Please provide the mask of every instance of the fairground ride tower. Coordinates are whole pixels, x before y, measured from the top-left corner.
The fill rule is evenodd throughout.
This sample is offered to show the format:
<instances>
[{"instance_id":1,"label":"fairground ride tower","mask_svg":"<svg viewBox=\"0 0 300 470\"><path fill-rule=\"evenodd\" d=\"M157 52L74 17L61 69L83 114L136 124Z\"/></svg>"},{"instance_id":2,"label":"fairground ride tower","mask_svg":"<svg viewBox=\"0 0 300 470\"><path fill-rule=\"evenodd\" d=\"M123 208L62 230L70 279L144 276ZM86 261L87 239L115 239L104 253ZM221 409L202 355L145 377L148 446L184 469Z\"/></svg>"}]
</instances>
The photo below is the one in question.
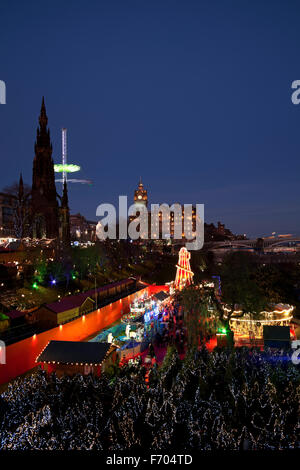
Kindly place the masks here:
<instances>
[{"instance_id":1,"label":"fairground ride tower","mask_svg":"<svg viewBox=\"0 0 300 470\"><path fill-rule=\"evenodd\" d=\"M190 263L190 259L191 255L185 247L182 247L179 252L179 258L178 263L176 266L177 270L176 275L174 288L180 290L187 285L188 285L192 284L193 280L194 273L191 270Z\"/></svg>"}]
</instances>

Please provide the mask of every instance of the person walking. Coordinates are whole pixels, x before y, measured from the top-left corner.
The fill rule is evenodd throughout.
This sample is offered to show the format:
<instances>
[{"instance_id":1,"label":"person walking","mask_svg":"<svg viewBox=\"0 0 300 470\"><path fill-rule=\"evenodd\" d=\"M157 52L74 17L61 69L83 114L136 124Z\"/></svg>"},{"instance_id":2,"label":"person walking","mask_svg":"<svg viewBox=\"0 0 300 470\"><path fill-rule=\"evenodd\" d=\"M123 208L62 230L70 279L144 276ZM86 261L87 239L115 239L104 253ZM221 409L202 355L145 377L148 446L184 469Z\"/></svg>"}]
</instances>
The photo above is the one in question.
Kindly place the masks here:
<instances>
[{"instance_id":1,"label":"person walking","mask_svg":"<svg viewBox=\"0 0 300 470\"><path fill-rule=\"evenodd\" d=\"M149 354L151 358L154 358L155 357L155 353L154 348L152 342L151 342L149 346Z\"/></svg>"}]
</instances>

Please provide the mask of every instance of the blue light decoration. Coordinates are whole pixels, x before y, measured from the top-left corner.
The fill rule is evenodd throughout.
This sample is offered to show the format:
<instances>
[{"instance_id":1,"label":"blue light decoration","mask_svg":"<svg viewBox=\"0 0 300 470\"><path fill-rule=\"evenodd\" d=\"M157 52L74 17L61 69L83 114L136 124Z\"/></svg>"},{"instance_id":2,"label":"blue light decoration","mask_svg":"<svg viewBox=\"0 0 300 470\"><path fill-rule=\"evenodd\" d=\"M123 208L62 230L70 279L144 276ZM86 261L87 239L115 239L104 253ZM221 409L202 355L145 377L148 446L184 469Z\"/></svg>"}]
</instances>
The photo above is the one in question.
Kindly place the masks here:
<instances>
[{"instance_id":1,"label":"blue light decoration","mask_svg":"<svg viewBox=\"0 0 300 470\"><path fill-rule=\"evenodd\" d=\"M51 283L52 285L56 285L56 280L54 279L52 279Z\"/></svg>"},{"instance_id":2,"label":"blue light decoration","mask_svg":"<svg viewBox=\"0 0 300 470\"><path fill-rule=\"evenodd\" d=\"M213 280L214 278L218 280L218 294L221 295L221 281L220 276L216 275L212 276Z\"/></svg>"},{"instance_id":3,"label":"blue light decoration","mask_svg":"<svg viewBox=\"0 0 300 470\"><path fill-rule=\"evenodd\" d=\"M154 301L153 303L152 301L152 307L151 309L146 311L144 315L144 322L146 323L150 322L153 318L154 317L158 317L160 312L159 308Z\"/></svg>"},{"instance_id":4,"label":"blue light decoration","mask_svg":"<svg viewBox=\"0 0 300 470\"><path fill-rule=\"evenodd\" d=\"M144 322L148 323L149 321L150 323L150 311L146 311L148 312L145 312L144 317Z\"/></svg>"},{"instance_id":5,"label":"blue light decoration","mask_svg":"<svg viewBox=\"0 0 300 470\"><path fill-rule=\"evenodd\" d=\"M153 309L154 315L156 318L159 314L159 309L157 306Z\"/></svg>"}]
</instances>

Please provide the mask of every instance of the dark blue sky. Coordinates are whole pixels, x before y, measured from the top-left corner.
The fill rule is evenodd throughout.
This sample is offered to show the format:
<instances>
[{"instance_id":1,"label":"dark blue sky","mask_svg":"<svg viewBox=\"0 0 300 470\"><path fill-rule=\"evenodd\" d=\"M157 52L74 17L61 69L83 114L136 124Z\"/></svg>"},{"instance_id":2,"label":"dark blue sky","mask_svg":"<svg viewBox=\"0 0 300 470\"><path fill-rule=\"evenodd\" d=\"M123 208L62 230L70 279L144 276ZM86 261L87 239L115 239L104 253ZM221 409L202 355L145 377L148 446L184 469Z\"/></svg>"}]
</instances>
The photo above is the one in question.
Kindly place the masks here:
<instances>
[{"instance_id":1,"label":"dark blue sky","mask_svg":"<svg viewBox=\"0 0 300 470\"><path fill-rule=\"evenodd\" d=\"M56 1L47 2L2 0L0 11L0 79L7 83L7 105L0 105L0 152L2 165L0 188L16 180L21 169L26 182L31 183L33 148L42 94L45 98L56 162L61 161L61 127L68 127L68 160L82 166L82 172L75 176L93 179L94 185L69 185L71 212L80 212L94 220L97 205L103 202L116 202L119 194L127 194L131 199L141 174L151 202L205 203L205 221L222 221L235 232L261 236L274 231L300 234L300 189L299 184L300 158L300 107L291 103L291 82L300 78L300 1L227 0L141 1L122 0Z\"/></svg>"}]
</instances>

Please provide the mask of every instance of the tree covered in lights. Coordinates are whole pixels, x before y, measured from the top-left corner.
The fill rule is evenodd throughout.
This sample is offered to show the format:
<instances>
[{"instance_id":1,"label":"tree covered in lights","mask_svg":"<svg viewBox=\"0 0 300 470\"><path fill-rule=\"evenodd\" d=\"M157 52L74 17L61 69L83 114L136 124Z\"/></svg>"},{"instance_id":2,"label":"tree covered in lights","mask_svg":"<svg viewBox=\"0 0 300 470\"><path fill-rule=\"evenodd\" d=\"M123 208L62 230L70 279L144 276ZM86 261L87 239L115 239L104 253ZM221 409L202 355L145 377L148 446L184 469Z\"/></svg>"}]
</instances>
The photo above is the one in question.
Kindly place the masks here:
<instances>
[{"instance_id":1,"label":"tree covered in lights","mask_svg":"<svg viewBox=\"0 0 300 470\"><path fill-rule=\"evenodd\" d=\"M285 357L291 352L263 352L256 349L216 349L210 354L204 347L200 350L191 349L183 362L179 361L176 349L170 348L162 367L156 372L151 372L148 386L145 381L145 369L134 364L123 367L115 377L103 375L99 378L91 376L57 377L40 371L14 381L0 397L0 444L2 450L96 450L111 452L148 450L152 452L188 451L247 450L287 450L300 448L298 413L300 393L300 369Z\"/></svg>"},{"instance_id":2,"label":"tree covered in lights","mask_svg":"<svg viewBox=\"0 0 300 470\"><path fill-rule=\"evenodd\" d=\"M216 320L211 318L212 316L212 311L208 309L212 306L212 289L192 285L184 288L177 296L183 308L184 314L184 322L186 326L188 343L189 347L198 347L202 340L209 334L215 333L217 325Z\"/></svg>"}]
</instances>

